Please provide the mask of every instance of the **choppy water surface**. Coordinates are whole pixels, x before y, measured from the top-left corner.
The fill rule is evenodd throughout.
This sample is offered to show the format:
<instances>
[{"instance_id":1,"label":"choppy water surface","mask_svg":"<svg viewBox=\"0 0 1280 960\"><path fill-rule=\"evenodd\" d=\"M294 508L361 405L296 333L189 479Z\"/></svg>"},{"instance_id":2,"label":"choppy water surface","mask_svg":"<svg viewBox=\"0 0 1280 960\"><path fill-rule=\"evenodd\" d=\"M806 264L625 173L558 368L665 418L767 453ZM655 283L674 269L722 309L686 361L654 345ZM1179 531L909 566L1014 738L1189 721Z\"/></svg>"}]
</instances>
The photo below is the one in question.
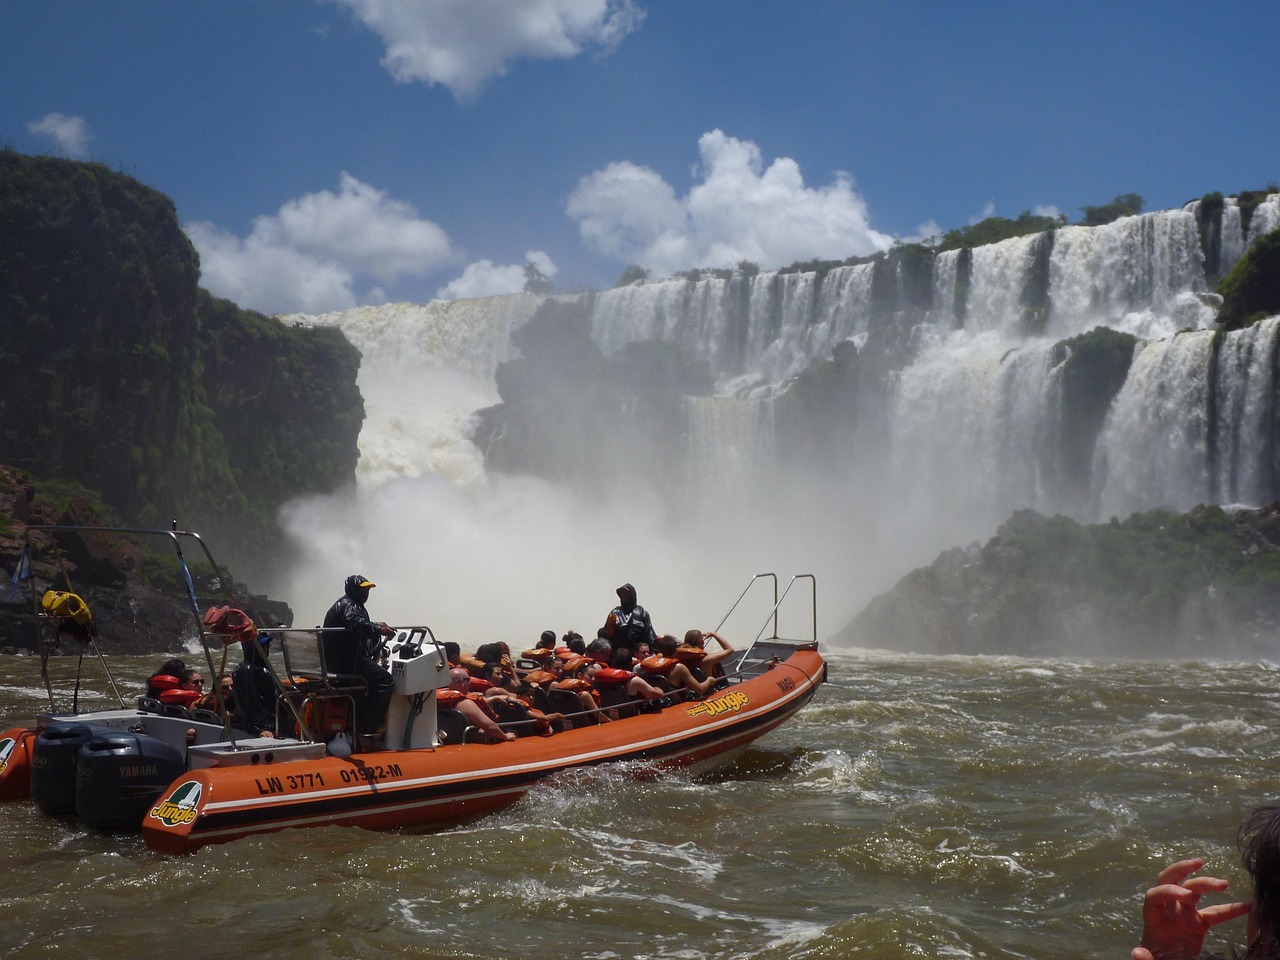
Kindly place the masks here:
<instances>
[{"instance_id":1,"label":"choppy water surface","mask_svg":"<svg viewBox=\"0 0 1280 960\"><path fill-rule=\"evenodd\" d=\"M541 786L514 808L463 828L432 835L378 834L339 828L292 832L215 847L175 860L151 853L138 838L89 835L72 822L44 818L27 802L1 805L0 954L6 957L340 958L372 956L538 958L1126 957L1137 936L1139 895L1163 862L1198 853L1243 896L1248 890L1234 848L1235 828L1247 808L1276 799L1280 672L1274 664L1034 661L1009 658L929 658L862 653L831 655L831 681L798 720L777 731L713 783L615 769L568 776ZM6 727L27 722L45 701L36 658L0 658L0 719ZM155 659L112 658L117 678L134 693ZM74 660L53 664L71 675Z\"/></svg>"}]
</instances>

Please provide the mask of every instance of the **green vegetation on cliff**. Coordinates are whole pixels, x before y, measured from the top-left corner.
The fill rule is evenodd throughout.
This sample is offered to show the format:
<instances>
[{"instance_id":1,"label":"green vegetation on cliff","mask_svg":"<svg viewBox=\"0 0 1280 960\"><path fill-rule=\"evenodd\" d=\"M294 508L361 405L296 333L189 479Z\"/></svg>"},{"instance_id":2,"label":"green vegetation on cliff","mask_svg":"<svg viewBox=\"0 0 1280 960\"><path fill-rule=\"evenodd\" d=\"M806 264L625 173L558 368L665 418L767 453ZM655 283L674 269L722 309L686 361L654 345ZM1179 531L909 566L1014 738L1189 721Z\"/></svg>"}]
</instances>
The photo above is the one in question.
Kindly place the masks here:
<instances>
[{"instance_id":1,"label":"green vegetation on cliff","mask_svg":"<svg viewBox=\"0 0 1280 960\"><path fill-rule=\"evenodd\" d=\"M1225 330L1235 330L1269 316L1280 314L1280 229L1262 237L1251 247L1219 285L1216 291L1224 298L1217 321Z\"/></svg>"},{"instance_id":2,"label":"green vegetation on cliff","mask_svg":"<svg viewBox=\"0 0 1280 960\"><path fill-rule=\"evenodd\" d=\"M1016 237L1048 231L1066 223L1065 216L1053 217L1033 214L1029 211L1024 211L1015 219L989 217L975 224L947 231L936 249L940 252L948 250L970 248L998 242Z\"/></svg>"},{"instance_id":3,"label":"green vegetation on cliff","mask_svg":"<svg viewBox=\"0 0 1280 960\"><path fill-rule=\"evenodd\" d=\"M274 512L284 500L299 493L332 488L353 477L362 405L354 384L359 354L335 331L291 329L198 291L199 261L168 197L102 165L18 154L0 150L0 324L7 333L0 345L0 460L48 480L70 480L92 490L127 523L165 527L175 515L187 527L208 529L223 542L220 552L250 554L275 541Z\"/></svg>"}]
</instances>

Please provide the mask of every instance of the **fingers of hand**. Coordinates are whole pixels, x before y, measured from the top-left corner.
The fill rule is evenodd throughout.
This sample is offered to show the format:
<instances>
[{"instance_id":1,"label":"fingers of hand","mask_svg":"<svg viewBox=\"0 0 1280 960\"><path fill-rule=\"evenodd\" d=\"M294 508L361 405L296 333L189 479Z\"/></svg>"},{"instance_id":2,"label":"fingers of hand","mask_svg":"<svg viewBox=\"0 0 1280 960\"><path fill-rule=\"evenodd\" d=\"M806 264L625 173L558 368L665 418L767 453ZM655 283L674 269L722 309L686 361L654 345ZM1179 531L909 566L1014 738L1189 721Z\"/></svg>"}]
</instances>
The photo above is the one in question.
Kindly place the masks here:
<instances>
[{"instance_id":1,"label":"fingers of hand","mask_svg":"<svg viewBox=\"0 0 1280 960\"><path fill-rule=\"evenodd\" d=\"M1207 925L1212 926L1249 914L1251 910L1251 902L1235 902L1207 907L1199 911L1199 916Z\"/></svg>"},{"instance_id":2,"label":"fingers of hand","mask_svg":"<svg viewBox=\"0 0 1280 960\"><path fill-rule=\"evenodd\" d=\"M1173 863L1163 869L1157 877L1157 884L1179 884L1187 877L1203 866L1203 858L1193 858Z\"/></svg>"}]
</instances>

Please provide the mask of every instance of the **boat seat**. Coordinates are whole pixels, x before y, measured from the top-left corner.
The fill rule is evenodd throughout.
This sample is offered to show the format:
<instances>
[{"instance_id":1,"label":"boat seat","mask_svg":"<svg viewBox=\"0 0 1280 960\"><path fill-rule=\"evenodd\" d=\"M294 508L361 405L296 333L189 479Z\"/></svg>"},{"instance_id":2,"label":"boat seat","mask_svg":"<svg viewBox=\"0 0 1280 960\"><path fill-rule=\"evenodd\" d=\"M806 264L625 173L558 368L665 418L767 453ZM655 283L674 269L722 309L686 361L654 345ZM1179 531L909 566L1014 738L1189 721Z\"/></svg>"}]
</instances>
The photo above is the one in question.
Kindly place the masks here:
<instances>
[{"instance_id":1,"label":"boat seat","mask_svg":"<svg viewBox=\"0 0 1280 960\"><path fill-rule=\"evenodd\" d=\"M143 712L157 714L163 714L163 706L160 701L151 697L143 696L138 698L137 705L138 709Z\"/></svg>"},{"instance_id":2,"label":"boat seat","mask_svg":"<svg viewBox=\"0 0 1280 960\"><path fill-rule=\"evenodd\" d=\"M529 715L523 705L504 698L490 700L489 704L497 718L497 722L506 730L516 733L518 737L537 735L537 723Z\"/></svg>"},{"instance_id":3,"label":"boat seat","mask_svg":"<svg viewBox=\"0 0 1280 960\"><path fill-rule=\"evenodd\" d=\"M637 715L637 707L635 701L622 684L600 685L601 700L601 708L615 710L619 718L629 717Z\"/></svg>"},{"instance_id":4,"label":"boat seat","mask_svg":"<svg viewBox=\"0 0 1280 960\"><path fill-rule=\"evenodd\" d=\"M484 738L477 729L469 725L465 718L456 710L449 708L437 709L437 728L443 746L475 742Z\"/></svg>"},{"instance_id":5,"label":"boat seat","mask_svg":"<svg viewBox=\"0 0 1280 960\"><path fill-rule=\"evenodd\" d=\"M222 719L215 711L202 708L197 708L190 711L191 720L222 726Z\"/></svg>"},{"instance_id":6,"label":"boat seat","mask_svg":"<svg viewBox=\"0 0 1280 960\"><path fill-rule=\"evenodd\" d=\"M559 712L576 727L580 727L594 725L594 719L585 709L574 691L554 689L547 690L548 700L552 712Z\"/></svg>"},{"instance_id":7,"label":"boat seat","mask_svg":"<svg viewBox=\"0 0 1280 960\"><path fill-rule=\"evenodd\" d=\"M664 692L672 692L673 686L667 678L659 674L641 671L637 674L647 682L656 687Z\"/></svg>"},{"instance_id":8,"label":"boat seat","mask_svg":"<svg viewBox=\"0 0 1280 960\"><path fill-rule=\"evenodd\" d=\"M161 704L161 714L164 716L191 719L191 713L187 708L179 704Z\"/></svg>"},{"instance_id":9,"label":"boat seat","mask_svg":"<svg viewBox=\"0 0 1280 960\"><path fill-rule=\"evenodd\" d=\"M336 673L329 669L325 656L321 633L318 627L316 632L303 630L281 631L281 642L286 678L297 695L296 707L300 715L305 715L308 707L314 708L310 716L322 718L341 717L342 728L348 732L355 729L358 701L361 705L367 693L367 683L362 676ZM349 707L345 714L323 709L319 701L345 700ZM310 731L326 740L339 730L327 729Z\"/></svg>"}]
</instances>

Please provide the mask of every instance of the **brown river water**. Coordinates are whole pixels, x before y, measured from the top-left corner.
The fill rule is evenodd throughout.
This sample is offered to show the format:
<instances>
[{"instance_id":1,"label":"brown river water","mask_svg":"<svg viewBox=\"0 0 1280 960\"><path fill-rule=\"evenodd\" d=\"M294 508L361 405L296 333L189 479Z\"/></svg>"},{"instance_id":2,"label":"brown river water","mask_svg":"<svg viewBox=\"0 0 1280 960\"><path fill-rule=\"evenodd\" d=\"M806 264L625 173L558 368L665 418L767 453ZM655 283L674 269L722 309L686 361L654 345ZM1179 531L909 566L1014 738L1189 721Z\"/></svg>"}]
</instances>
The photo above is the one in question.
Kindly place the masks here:
<instances>
[{"instance_id":1,"label":"brown river water","mask_svg":"<svg viewBox=\"0 0 1280 960\"><path fill-rule=\"evenodd\" d=\"M799 718L765 738L733 768L705 782L617 768L564 776L539 786L516 806L465 827L434 834L379 834L344 828L295 831L213 847L179 859L152 853L138 837L89 834L73 821L43 817L28 801L0 804L0 957L117 958L592 958L1073 958L1126 958L1137 937L1140 895L1165 861L1198 854L1247 897L1233 837L1244 811L1277 798L1280 668L1270 663L1097 662L845 652L830 654L830 680ZM5 728L29 722L47 704L36 658L0 657L0 722ZM122 688L134 695L160 658L109 659ZM86 662L82 704L106 706L101 672ZM1243 929L1232 923L1214 933L1208 945L1218 950L1242 939ZM70 692L75 660L53 662L59 692Z\"/></svg>"}]
</instances>

